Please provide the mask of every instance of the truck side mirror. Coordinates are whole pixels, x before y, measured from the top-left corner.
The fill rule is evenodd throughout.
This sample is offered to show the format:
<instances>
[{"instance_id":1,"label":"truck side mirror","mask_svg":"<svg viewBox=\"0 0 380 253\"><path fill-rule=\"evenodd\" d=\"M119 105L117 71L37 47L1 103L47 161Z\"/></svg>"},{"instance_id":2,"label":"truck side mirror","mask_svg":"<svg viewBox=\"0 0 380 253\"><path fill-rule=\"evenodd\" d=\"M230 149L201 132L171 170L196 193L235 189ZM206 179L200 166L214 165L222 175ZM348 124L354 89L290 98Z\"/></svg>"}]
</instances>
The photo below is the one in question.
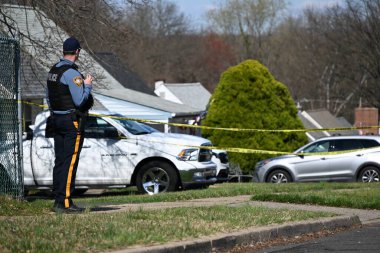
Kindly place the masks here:
<instances>
[{"instance_id":1,"label":"truck side mirror","mask_svg":"<svg viewBox=\"0 0 380 253\"><path fill-rule=\"evenodd\" d=\"M32 140L33 138L33 131L27 131L26 134L26 140Z\"/></svg>"}]
</instances>

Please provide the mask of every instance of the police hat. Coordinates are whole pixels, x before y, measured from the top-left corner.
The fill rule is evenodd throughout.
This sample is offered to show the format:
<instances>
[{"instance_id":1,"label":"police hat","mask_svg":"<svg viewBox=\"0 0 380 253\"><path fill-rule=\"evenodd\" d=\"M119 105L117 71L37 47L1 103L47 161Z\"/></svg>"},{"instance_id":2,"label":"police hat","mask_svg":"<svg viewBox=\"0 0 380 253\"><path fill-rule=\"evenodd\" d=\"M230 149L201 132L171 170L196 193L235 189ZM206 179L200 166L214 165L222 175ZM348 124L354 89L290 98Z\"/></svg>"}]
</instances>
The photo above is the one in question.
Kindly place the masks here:
<instances>
[{"instance_id":1,"label":"police hat","mask_svg":"<svg viewBox=\"0 0 380 253\"><path fill-rule=\"evenodd\" d=\"M77 49L81 49L80 43L79 42L76 38L72 37L69 37L71 38L66 39L63 44L63 51L66 52L73 52L77 50Z\"/></svg>"}]
</instances>

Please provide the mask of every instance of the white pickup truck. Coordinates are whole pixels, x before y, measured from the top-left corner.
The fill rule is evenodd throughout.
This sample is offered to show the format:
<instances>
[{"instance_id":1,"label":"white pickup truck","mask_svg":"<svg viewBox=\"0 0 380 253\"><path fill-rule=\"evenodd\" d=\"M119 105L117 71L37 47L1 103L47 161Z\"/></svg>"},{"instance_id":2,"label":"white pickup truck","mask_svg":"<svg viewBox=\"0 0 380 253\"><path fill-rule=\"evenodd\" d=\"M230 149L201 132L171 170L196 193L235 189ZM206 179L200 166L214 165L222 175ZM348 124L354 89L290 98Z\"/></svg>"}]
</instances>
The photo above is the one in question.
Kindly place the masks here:
<instances>
[{"instance_id":1,"label":"white pickup truck","mask_svg":"<svg viewBox=\"0 0 380 253\"><path fill-rule=\"evenodd\" d=\"M212 162L212 151L206 147L213 145L209 140L191 135L162 133L154 130L147 125L117 117L101 111L91 111L86 124L85 137L76 177L76 189L83 192L90 188L118 188L135 185L141 193L153 194L196 186L207 186L216 182L216 164ZM34 133L23 141L24 183L26 190L33 188L48 189L52 187L52 175L54 164L54 143L53 138L45 138L45 128L46 120L49 115L48 110L37 115L34 125L30 126Z\"/></svg>"}]
</instances>

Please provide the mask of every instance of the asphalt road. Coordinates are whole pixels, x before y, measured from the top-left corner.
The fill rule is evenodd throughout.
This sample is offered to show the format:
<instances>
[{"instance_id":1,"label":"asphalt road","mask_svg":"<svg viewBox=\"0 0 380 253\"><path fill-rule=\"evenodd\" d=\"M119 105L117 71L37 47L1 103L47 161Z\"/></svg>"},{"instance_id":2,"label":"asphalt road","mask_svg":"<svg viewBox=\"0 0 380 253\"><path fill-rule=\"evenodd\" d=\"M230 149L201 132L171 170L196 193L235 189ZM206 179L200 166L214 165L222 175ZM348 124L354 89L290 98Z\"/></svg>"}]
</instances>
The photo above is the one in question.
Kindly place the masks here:
<instances>
[{"instance_id":1,"label":"asphalt road","mask_svg":"<svg viewBox=\"0 0 380 253\"><path fill-rule=\"evenodd\" d=\"M324 252L355 253L380 253L380 223L371 223L360 228L349 231L339 233L331 236L315 239L302 243L283 246L279 246L256 251L249 251L256 253L279 253L277 252L286 253L320 253Z\"/></svg>"}]
</instances>

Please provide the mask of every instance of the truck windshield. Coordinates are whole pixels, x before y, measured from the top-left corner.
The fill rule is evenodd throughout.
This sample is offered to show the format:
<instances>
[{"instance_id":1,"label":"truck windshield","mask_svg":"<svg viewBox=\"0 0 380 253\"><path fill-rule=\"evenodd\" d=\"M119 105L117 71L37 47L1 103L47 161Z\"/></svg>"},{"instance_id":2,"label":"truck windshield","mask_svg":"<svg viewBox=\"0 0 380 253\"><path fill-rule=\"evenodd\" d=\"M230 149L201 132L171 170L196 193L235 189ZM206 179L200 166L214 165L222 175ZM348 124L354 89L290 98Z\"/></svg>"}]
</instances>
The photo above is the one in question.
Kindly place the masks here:
<instances>
[{"instance_id":1,"label":"truck windshield","mask_svg":"<svg viewBox=\"0 0 380 253\"><path fill-rule=\"evenodd\" d=\"M153 132L152 130L146 127L142 123L134 122L136 121L117 119L113 119L125 128L129 132L132 134L137 135L149 134Z\"/></svg>"}]
</instances>

